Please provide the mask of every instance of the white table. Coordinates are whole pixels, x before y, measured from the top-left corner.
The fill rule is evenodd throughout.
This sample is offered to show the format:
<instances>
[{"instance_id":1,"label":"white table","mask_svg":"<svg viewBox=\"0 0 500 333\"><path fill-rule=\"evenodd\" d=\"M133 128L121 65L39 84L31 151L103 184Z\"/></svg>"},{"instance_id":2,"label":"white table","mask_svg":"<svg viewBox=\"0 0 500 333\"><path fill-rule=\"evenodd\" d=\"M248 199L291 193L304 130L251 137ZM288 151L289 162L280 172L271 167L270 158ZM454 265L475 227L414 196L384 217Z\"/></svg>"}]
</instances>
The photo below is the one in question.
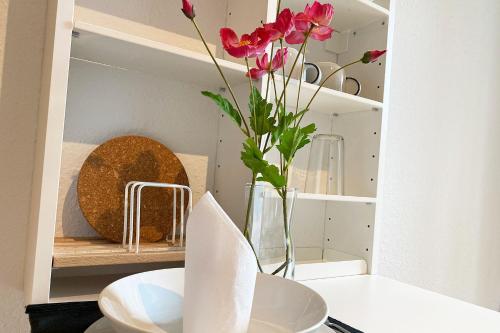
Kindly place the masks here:
<instances>
[{"instance_id":1,"label":"white table","mask_svg":"<svg viewBox=\"0 0 500 333\"><path fill-rule=\"evenodd\" d=\"M303 281L301 282L315 290L323 296L328 304L331 316L366 333L479 333L500 333L500 313L422 289L382 277L370 275L355 276Z\"/></svg>"},{"instance_id":2,"label":"white table","mask_svg":"<svg viewBox=\"0 0 500 333\"><path fill-rule=\"evenodd\" d=\"M500 333L500 313L480 307L432 292L382 277L370 275L351 276L301 281L305 285L315 290L322 295L328 304L330 317L331 316L366 333ZM114 333L105 317L90 328L86 333ZM319 333L325 333L334 332L326 328L322 328Z\"/></svg>"}]
</instances>

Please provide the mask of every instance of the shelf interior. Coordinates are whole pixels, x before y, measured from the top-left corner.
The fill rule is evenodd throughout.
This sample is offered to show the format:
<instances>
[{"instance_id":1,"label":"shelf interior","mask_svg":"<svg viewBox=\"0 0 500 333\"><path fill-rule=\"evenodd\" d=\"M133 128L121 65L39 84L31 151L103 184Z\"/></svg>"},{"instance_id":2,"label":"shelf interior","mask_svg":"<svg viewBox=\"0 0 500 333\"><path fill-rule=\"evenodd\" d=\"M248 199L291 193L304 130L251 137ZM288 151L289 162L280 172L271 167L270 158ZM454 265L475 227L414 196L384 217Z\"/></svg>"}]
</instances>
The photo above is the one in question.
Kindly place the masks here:
<instances>
[{"instance_id":1,"label":"shelf interior","mask_svg":"<svg viewBox=\"0 0 500 333\"><path fill-rule=\"evenodd\" d=\"M331 249L303 249L297 248L297 259L295 271L295 280L299 281L323 278L330 278L344 276L358 275L367 274L367 264L364 259L353 255ZM279 268L281 263L269 263L263 262L263 268L265 272L272 272L278 268ZM314 252L321 253L321 256L317 258L307 258L301 255L302 252L310 254Z\"/></svg>"},{"instance_id":2,"label":"shelf interior","mask_svg":"<svg viewBox=\"0 0 500 333\"><path fill-rule=\"evenodd\" d=\"M310 108L312 112L317 112L327 114L342 114L366 111L377 111L383 109L383 104L380 102L331 89L322 87L311 104ZM299 105L299 109L304 109L314 95L319 86L302 81ZM291 78L287 89L286 104L295 108L297 100L297 95L299 87L299 81ZM281 96L283 89L282 77L276 76L277 95ZM274 101L274 92L271 91L271 97Z\"/></svg>"},{"instance_id":3,"label":"shelf interior","mask_svg":"<svg viewBox=\"0 0 500 333\"><path fill-rule=\"evenodd\" d=\"M131 34L81 22L76 21L74 29L75 34L72 42L71 57L78 60L94 63L127 71L134 71L168 78L177 81L191 83L209 89L216 89L224 85L209 55L184 49ZM218 59L219 64L229 81L236 85L247 81L245 76L246 70L244 66L226 60Z\"/></svg>"}]
</instances>

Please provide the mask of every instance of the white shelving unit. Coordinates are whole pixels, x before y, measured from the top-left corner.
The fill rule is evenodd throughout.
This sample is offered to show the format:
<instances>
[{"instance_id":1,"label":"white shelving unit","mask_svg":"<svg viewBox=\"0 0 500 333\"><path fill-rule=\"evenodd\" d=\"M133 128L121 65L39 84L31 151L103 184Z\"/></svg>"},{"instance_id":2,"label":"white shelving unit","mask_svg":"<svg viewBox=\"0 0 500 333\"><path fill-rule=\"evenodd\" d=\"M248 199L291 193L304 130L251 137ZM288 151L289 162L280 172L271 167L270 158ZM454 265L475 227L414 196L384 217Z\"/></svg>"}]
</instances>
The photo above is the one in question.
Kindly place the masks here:
<instances>
[{"instance_id":1,"label":"white shelving unit","mask_svg":"<svg viewBox=\"0 0 500 333\"><path fill-rule=\"evenodd\" d=\"M78 7L75 12L74 0L50 0L49 4L43 92L41 96L31 223L25 284L26 304L94 299L100 288L123 274L116 274L120 267L127 265L127 273L148 269L144 264L176 262L183 259L183 252L157 254L154 247L142 257L130 259L111 244L98 240L79 215L74 185L64 183L76 179L79 163L93 147L116 135L135 134L150 136L164 143L176 152L203 158L207 162L205 187L210 190L232 218L240 224L244 203L244 187L249 172L240 163L241 136L230 121L222 116L212 102L199 94L200 90L222 91L223 84L214 66L199 41L177 36L166 38L171 33L111 16L92 16L92 12ZM369 273L373 245L381 126L384 116L382 95L385 61L381 60L364 73L356 73L356 77L364 83L364 94L357 96L329 89L322 89L305 120L315 122L320 133L336 133L345 137L346 162L345 196L299 193L294 217L297 251L300 263L297 269L297 278L342 276ZM314 47L310 51L311 58L346 63L362 49L368 47L366 40L379 43L378 48L386 48L387 28L388 10L368 0L334 0L335 16L333 24L337 31L345 32L349 47L342 55ZM259 0L251 5L234 0L228 0L227 24L241 30L272 18L275 12L276 0ZM245 67L227 58L218 61L242 102L248 93ZM297 156L293 169L299 189L307 160L307 148ZM307 102L318 87L304 82L300 106ZM298 83L292 80L287 104L295 104L293 90L298 89ZM296 12L305 6L305 0L291 0L290 4ZM172 31L181 35L185 31Z\"/></svg>"}]
</instances>

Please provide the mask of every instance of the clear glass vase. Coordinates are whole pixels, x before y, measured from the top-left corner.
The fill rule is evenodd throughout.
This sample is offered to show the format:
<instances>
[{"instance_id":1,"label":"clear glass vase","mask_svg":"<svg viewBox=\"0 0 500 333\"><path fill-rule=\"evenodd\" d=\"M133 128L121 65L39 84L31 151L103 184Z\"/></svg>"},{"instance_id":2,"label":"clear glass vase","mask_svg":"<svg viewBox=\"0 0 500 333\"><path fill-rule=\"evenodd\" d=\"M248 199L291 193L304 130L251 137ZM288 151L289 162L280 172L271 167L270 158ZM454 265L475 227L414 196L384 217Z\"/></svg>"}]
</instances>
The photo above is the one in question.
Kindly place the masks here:
<instances>
[{"instance_id":1,"label":"clear glass vase","mask_svg":"<svg viewBox=\"0 0 500 333\"><path fill-rule=\"evenodd\" d=\"M259 183L254 186L252 202L249 213L248 234L257 257L265 273L274 274L290 279L294 279L295 267L295 253L292 234L292 219L295 201L297 192L295 188L288 189L287 193L286 200L282 199L273 187L265 183ZM246 204L250 196L252 185L248 183L245 188Z\"/></svg>"}]
</instances>

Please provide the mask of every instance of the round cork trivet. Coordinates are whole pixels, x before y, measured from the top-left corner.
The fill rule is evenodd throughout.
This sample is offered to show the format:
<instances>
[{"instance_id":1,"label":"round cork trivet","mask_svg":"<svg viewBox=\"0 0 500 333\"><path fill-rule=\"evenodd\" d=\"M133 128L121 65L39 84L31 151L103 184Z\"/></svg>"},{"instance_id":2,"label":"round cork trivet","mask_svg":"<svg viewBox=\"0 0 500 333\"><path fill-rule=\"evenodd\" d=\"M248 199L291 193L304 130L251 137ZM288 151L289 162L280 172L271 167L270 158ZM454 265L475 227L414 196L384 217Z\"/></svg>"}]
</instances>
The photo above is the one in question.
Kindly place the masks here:
<instances>
[{"instance_id":1,"label":"round cork trivet","mask_svg":"<svg viewBox=\"0 0 500 333\"><path fill-rule=\"evenodd\" d=\"M139 181L169 183L185 185L189 185L188 178L184 168L180 161L170 150L160 143L149 138L137 136L124 136L112 139L97 147L86 159L80 171L77 188L79 204L84 216L88 222L103 238L116 242L121 242L123 235L124 201L124 192L126 184L131 181ZM142 191L141 208L141 241L153 242L165 239L172 231L173 189L145 188ZM177 217L180 217L180 194L178 191L177 200ZM187 196L185 196L185 204L187 207Z\"/></svg>"}]
</instances>

